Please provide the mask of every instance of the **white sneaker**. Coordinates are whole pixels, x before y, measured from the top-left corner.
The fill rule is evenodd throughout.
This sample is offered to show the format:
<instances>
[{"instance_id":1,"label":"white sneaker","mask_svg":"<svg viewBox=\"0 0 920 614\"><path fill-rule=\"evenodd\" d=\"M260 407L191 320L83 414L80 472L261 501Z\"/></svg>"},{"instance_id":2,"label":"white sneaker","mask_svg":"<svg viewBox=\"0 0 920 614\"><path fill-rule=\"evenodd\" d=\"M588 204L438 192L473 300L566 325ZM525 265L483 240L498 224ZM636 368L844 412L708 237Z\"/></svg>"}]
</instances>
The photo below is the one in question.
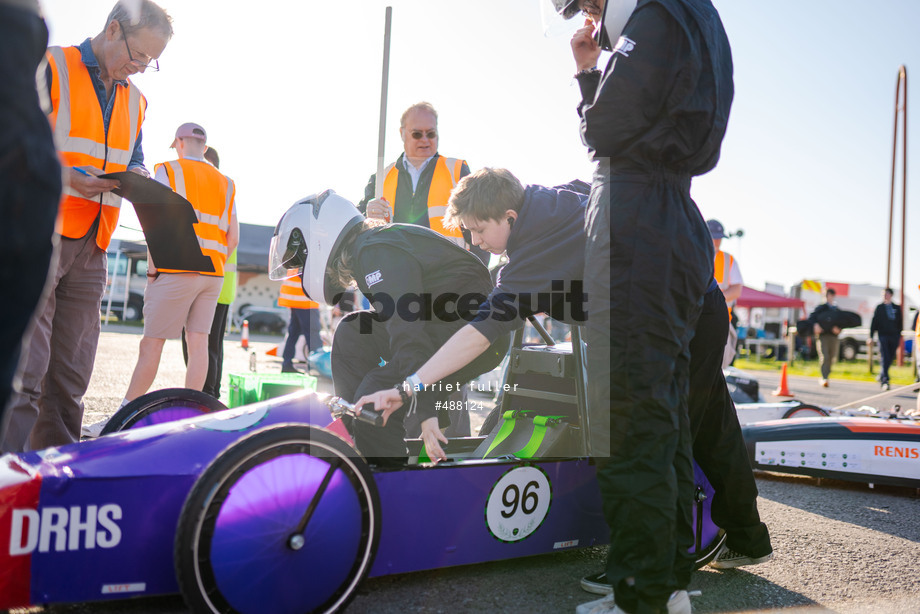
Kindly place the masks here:
<instances>
[{"instance_id":1,"label":"white sneaker","mask_svg":"<svg viewBox=\"0 0 920 614\"><path fill-rule=\"evenodd\" d=\"M617 606L614 600L613 594L609 594L599 599L576 606L576 614L626 614L622 609Z\"/></svg>"},{"instance_id":2,"label":"white sneaker","mask_svg":"<svg viewBox=\"0 0 920 614\"><path fill-rule=\"evenodd\" d=\"M82 425L81 430L81 438L98 438L101 434L102 430L108 422L108 418L105 418L93 424L86 425Z\"/></svg>"},{"instance_id":3,"label":"white sneaker","mask_svg":"<svg viewBox=\"0 0 920 614\"><path fill-rule=\"evenodd\" d=\"M667 603L667 608L668 614L691 614L692 610L688 591L684 590L673 592Z\"/></svg>"},{"instance_id":4,"label":"white sneaker","mask_svg":"<svg viewBox=\"0 0 920 614\"><path fill-rule=\"evenodd\" d=\"M577 606L576 610L576 614L628 614L615 603L612 593L603 598ZM667 603L667 610L668 614L692 614L689 593L685 590L673 592Z\"/></svg>"},{"instance_id":5,"label":"white sneaker","mask_svg":"<svg viewBox=\"0 0 920 614\"><path fill-rule=\"evenodd\" d=\"M602 595L607 595L613 593L613 588L606 578L606 572L603 571L598 573L583 577L580 583L582 589L590 593Z\"/></svg>"}]
</instances>

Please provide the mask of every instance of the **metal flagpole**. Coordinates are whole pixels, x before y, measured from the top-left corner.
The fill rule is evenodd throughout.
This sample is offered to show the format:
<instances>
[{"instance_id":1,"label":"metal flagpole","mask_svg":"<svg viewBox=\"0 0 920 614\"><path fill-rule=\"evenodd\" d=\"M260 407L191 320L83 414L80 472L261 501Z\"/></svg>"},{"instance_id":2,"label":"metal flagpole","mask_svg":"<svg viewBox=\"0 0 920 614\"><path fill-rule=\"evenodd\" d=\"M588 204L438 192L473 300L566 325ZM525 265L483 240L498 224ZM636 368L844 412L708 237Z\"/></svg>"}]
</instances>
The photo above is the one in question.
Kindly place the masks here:
<instances>
[{"instance_id":1,"label":"metal flagpole","mask_svg":"<svg viewBox=\"0 0 920 614\"><path fill-rule=\"evenodd\" d=\"M384 168L386 115L387 107L389 62L390 54L390 38L392 15L392 7L387 5L385 15L385 25L383 59L379 124L377 162L375 198L379 199L382 195L384 179L383 172Z\"/></svg>"},{"instance_id":2,"label":"metal flagpole","mask_svg":"<svg viewBox=\"0 0 920 614\"><path fill-rule=\"evenodd\" d=\"M903 65L899 67L896 86L893 141L888 242L888 256L886 276L886 287L891 287L891 275L895 203L895 184L898 148L898 138L899 118L902 128L901 133L902 155L902 205L901 220L902 226L900 296L900 302L903 319L905 272L906 236L906 202L907 180L907 118L908 114L907 97L907 68ZM903 366L903 338L899 344L897 355L897 366ZM899 328L903 329L903 320Z\"/></svg>"}]
</instances>

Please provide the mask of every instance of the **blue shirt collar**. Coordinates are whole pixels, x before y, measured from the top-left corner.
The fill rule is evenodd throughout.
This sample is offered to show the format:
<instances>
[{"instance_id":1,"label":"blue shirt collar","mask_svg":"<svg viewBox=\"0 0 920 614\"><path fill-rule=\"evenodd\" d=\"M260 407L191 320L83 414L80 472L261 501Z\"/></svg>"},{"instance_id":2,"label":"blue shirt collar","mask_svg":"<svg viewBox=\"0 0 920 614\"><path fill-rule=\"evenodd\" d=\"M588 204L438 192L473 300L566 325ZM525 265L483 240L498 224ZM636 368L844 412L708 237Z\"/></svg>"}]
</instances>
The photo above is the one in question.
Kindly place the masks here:
<instances>
[{"instance_id":1,"label":"blue shirt collar","mask_svg":"<svg viewBox=\"0 0 920 614\"><path fill-rule=\"evenodd\" d=\"M87 38L78 46L81 53L81 60L87 68L94 68L97 76L101 70L97 59L93 51L91 44L91 38ZM127 87L128 83L127 80L114 80L114 82Z\"/></svg>"}]
</instances>

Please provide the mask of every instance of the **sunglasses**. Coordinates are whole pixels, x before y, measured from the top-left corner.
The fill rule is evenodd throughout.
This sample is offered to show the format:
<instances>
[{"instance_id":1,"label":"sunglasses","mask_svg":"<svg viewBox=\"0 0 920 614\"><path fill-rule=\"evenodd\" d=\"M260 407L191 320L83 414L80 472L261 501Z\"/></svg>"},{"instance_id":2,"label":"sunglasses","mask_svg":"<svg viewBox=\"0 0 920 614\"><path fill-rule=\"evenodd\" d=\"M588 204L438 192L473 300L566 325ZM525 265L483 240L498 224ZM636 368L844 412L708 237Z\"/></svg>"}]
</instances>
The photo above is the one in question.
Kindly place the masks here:
<instances>
[{"instance_id":1,"label":"sunglasses","mask_svg":"<svg viewBox=\"0 0 920 614\"><path fill-rule=\"evenodd\" d=\"M418 140L423 139L421 138L426 137L430 140L435 140L438 136L437 131L431 130L424 132L416 130L410 133L413 139Z\"/></svg>"}]
</instances>

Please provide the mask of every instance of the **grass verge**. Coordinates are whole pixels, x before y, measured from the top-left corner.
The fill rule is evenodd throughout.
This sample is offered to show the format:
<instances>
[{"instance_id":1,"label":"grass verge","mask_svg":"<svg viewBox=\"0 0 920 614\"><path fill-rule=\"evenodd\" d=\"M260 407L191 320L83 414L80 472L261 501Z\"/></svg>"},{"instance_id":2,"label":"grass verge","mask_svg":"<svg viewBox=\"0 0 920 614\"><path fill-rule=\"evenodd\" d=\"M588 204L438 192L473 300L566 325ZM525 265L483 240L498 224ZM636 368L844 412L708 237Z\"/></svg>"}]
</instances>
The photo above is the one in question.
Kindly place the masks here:
<instances>
[{"instance_id":1,"label":"grass verge","mask_svg":"<svg viewBox=\"0 0 920 614\"><path fill-rule=\"evenodd\" d=\"M873 382L877 380L879 369L878 365L874 365L874 373L869 373L867 360L857 360L850 362L835 362L831 371L831 379ZM763 359L759 361L745 358L737 358L733 364L736 368L747 371L766 371L777 372L781 370L783 363L775 360ZM894 365L888 370L892 387L906 385L915 381L912 362L906 361L904 366L900 367ZM794 364L789 365L787 371L788 375L797 375L809 377L820 378L820 362L816 360L805 361L801 359L797 359Z\"/></svg>"}]
</instances>

